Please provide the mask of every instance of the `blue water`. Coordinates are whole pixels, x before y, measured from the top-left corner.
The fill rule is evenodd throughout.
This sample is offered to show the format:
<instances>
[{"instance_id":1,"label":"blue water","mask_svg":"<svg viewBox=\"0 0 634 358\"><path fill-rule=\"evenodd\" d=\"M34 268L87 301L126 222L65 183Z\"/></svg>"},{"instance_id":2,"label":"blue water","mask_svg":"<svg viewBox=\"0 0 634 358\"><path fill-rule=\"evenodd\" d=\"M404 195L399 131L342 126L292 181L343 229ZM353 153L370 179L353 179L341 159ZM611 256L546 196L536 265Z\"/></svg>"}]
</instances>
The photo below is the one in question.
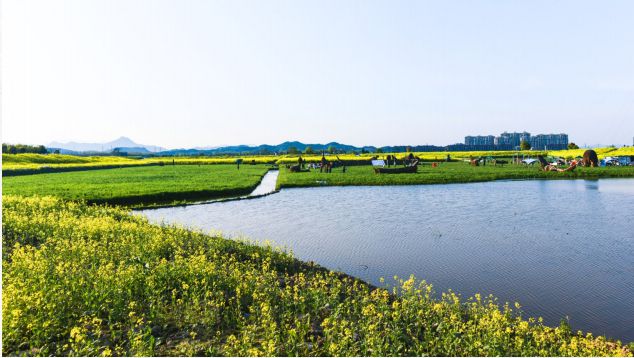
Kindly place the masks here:
<instances>
[{"instance_id":1,"label":"blue water","mask_svg":"<svg viewBox=\"0 0 634 358\"><path fill-rule=\"evenodd\" d=\"M300 259L314 261L325 267L345 272L378 285L380 277L407 277L411 274L434 285L437 292L451 289L467 297L477 292L496 295L501 301L520 302L526 315L543 317L548 324L554 325L567 316L573 328L634 342L634 179L608 179L595 181L576 180L542 181L508 181L466 184L368 187L333 187L290 189L260 199L141 211L152 221L176 223L206 230L220 230L228 237L245 237L258 241L269 240L292 251Z\"/></svg>"}]
</instances>

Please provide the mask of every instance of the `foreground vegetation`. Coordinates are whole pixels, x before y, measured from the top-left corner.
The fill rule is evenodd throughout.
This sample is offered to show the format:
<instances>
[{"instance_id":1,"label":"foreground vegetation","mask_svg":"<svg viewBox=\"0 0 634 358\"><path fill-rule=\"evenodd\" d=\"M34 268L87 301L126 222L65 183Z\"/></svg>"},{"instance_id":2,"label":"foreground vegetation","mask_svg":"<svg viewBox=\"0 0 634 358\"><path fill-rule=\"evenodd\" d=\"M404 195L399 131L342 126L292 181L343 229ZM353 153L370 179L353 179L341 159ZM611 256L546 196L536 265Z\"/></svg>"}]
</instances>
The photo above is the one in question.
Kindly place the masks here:
<instances>
[{"instance_id":1,"label":"foreground vegetation","mask_svg":"<svg viewBox=\"0 0 634 358\"><path fill-rule=\"evenodd\" d=\"M270 248L251 245L174 227L156 226L121 209L87 205L53 198L4 196L2 213L3 247L2 354L7 355L296 355L502 355L591 356L632 354L621 343L572 331L566 324L553 328L545 326L538 320L523 318L517 306L500 305L492 298L475 297L465 300L450 292L437 299L429 285L409 279L397 281L391 291L371 287L361 281L297 261L289 255Z\"/></svg>"},{"instance_id":2,"label":"foreground vegetation","mask_svg":"<svg viewBox=\"0 0 634 358\"><path fill-rule=\"evenodd\" d=\"M242 165L238 171L235 165L166 165L160 166L129 167L118 169L109 169L74 172L5 177L2 182L3 194L34 195L50 195L69 200L86 200L91 203L102 203L151 206L157 204L171 204L186 201L196 201L214 198L248 194L256 187L268 169L262 165Z\"/></svg>"},{"instance_id":3,"label":"foreground vegetation","mask_svg":"<svg viewBox=\"0 0 634 358\"><path fill-rule=\"evenodd\" d=\"M278 180L278 188L321 186L325 185L332 186L357 185L394 185L427 184L460 183L488 181L506 179L590 179L628 177L634 177L634 167L630 166L601 167L593 168L578 167L573 172L543 172L538 166L510 165L498 166L488 165L475 167L463 162L453 162L451 163L439 163L438 167L433 167L428 163L419 166L417 173L399 174L375 174L372 166L359 166L347 167L345 174L341 167L333 169L332 173L320 173L318 169L308 172L292 173L285 168L281 168Z\"/></svg>"}]
</instances>

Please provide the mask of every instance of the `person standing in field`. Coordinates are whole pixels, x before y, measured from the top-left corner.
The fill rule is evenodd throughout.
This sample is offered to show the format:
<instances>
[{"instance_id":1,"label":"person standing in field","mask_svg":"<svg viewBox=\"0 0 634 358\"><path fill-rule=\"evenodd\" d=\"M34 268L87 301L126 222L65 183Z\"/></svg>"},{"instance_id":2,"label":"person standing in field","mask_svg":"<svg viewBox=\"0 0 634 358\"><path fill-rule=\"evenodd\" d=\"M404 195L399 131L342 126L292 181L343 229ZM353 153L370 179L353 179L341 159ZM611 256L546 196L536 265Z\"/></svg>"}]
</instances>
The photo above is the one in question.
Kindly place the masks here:
<instances>
[{"instance_id":1,"label":"person standing in field","mask_svg":"<svg viewBox=\"0 0 634 358\"><path fill-rule=\"evenodd\" d=\"M324 171L322 170L326 170L328 169L324 167L327 165L327 161L323 152L322 153L321 164L320 168L320 172Z\"/></svg>"}]
</instances>

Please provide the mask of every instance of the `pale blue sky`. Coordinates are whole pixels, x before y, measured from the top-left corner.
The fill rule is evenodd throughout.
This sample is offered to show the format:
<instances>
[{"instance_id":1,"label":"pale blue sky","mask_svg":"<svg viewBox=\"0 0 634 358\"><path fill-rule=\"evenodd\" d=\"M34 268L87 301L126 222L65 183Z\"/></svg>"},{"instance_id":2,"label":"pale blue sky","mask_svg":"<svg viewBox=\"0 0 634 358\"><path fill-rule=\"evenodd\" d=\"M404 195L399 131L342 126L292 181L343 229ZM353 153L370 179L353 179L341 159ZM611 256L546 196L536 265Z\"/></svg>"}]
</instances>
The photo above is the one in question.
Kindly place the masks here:
<instances>
[{"instance_id":1,"label":"pale blue sky","mask_svg":"<svg viewBox=\"0 0 634 358\"><path fill-rule=\"evenodd\" d=\"M525 130L534 133L566 132L577 144L631 144L634 133L634 1L473 1L210 1L106 0L51 1L2 0L2 140L8 142L45 143L52 141L107 141L123 135L141 143L172 147L275 143L290 140L309 142L337 141L357 145L448 144L462 141L465 135Z\"/></svg>"}]
</instances>

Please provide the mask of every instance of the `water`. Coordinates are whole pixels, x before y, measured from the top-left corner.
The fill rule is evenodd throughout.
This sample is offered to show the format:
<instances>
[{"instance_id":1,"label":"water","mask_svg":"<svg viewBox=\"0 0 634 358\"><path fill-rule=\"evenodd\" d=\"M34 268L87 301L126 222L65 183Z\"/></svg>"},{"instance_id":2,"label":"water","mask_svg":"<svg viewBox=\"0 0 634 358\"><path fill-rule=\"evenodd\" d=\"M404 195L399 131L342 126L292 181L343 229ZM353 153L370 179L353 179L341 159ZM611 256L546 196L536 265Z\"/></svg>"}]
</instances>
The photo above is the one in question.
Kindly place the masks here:
<instances>
[{"instance_id":1,"label":"water","mask_svg":"<svg viewBox=\"0 0 634 358\"><path fill-rule=\"evenodd\" d=\"M229 237L246 237L260 241L268 240L292 250L299 259L314 261L326 267L342 271L378 285L381 277L389 281L394 274L404 278L412 274L433 284L438 292L450 288L467 298L477 292L496 295L501 301L520 302L526 315L544 317L546 324L555 325L567 315L573 328L634 342L634 179L612 179L607 180L515 181L443 185L364 187L330 187L283 190L279 193L258 199L142 211L153 222L173 222L204 229L222 230Z\"/></svg>"},{"instance_id":2,"label":"water","mask_svg":"<svg viewBox=\"0 0 634 358\"><path fill-rule=\"evenodd\" d=\"M267 194L271 193L275 190L277 179L279 172L278 170L271 170L266 173L262 179L260 183L254 190L254 191L249 194L249 196L258 196Z\"/></svg>"},{"instance_id":3,"label":"water","mask_svg":"<svg viewBox=\"0 0 634 358\"><path fill-rule=\"evenodd\" d=\"M216 203L255 198L267 195L275 192L276 186L277 178L279 174L279 170L269 170L262 178L260 182L256 188L252 192L247 195L231 197L218 198L210 200L206 200L189 204L189 206L196 205L206 205L212 203Z\"/></svg>"}]
</instances>

